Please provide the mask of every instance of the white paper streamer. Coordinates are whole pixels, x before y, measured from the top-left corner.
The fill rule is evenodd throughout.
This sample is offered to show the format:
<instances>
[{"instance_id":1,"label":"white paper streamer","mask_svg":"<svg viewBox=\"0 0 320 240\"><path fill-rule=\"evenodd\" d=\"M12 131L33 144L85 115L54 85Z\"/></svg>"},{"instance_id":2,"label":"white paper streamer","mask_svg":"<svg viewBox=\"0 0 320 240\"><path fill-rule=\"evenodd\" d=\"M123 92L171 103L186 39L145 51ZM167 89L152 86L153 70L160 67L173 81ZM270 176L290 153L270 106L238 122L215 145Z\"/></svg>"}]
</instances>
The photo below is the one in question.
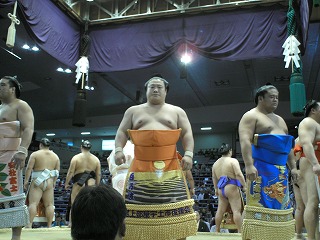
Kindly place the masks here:
<instances>
[{"instance_id":1,"label":"white paper streamer","mask_svg":"<svg viewBox=\"0 0 320 240\"><path fill-rule=\"evenodd\" d=\"M83 56L82 56L75 65L77 67L76 72L76 83L77 85L79 81L83 74L86 74L86 81L88 78L89 66L89 62L87 57Z\"/></svg>"},{"instance_id":2,"label":"white paper streamer","mask_svg":"<svg viewBox=\"0 0 320 240\"><path fill-rule=\"evenodd\" d=\"M300 60L299 54L300 52L299 48L300 42L296 39L294 35L292 35L287 38L282 47L283 49L284 47L283 55L285 56L284 58L284 62L286 62L285 67L286 68L288 68L290 64L290 62L293 62L297 68L300 68L299 60Z\"/></svg>"}]
</instances>

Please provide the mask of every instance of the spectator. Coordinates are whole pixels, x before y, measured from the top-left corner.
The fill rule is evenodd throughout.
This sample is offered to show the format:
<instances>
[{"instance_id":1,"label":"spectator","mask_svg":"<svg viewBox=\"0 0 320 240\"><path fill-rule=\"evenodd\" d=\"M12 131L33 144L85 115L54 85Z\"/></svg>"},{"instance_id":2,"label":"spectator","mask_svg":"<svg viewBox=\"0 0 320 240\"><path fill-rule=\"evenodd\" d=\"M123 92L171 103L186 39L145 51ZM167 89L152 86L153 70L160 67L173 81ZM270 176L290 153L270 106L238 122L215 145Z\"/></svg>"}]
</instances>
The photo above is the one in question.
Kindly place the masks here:
<instances>
[{"instance_id":1,"label":"spectator","mask_svg":"<svg viewBox=\"0 0 320 240\"><path fill-rule=\"evenodd\" d=\"M71 216L72 220L71 235L74 240L81 240L85 239L96 240L121 240L125 235L125 219L127 212L123 197L114 189L110 186L102 185L97 186L88 186L80 190L72 206L72 214Z\"/></svg>"}]
</instances>

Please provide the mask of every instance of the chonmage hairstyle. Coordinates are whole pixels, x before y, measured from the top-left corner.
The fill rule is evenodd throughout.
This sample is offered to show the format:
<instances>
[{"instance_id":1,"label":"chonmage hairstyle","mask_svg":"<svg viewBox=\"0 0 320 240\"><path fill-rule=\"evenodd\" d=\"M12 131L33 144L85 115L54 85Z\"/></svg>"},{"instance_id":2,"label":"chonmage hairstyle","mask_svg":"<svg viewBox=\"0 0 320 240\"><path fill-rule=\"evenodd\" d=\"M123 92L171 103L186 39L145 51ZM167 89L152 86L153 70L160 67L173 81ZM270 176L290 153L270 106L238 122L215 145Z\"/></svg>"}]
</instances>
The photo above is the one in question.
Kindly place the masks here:
<instances>
[{"instance_id":1,"label":"chonmage hairstyle","mask_svg":"<svg viewBox=\"0 0 320 240\"><path fill-rule=\"evenodd\" d=\"M118 232L123 236L125 235L125 226L124 222L127 212L123 197L114 189L110 186L106 185L100 185L98 186L88 186L81 189L72 206L71 223L72 221L71 234L73 240L114 240Z\"/></svg>"},{"instance_id":2,"label":"chonmage hairstyle","mask_svg":"<svg viewBox=\"0 0 320 240\"><path fill-rule=\"evenodd\" d=\"M224 155L228 153L231 149L231 146L229 144L223 143L222 143L221 147L219 149L219 154Z\"/></svg>"},{"instance_id":3,"label":"chonmage hairstyle","mask_svg":"<svg viewBox=\"0 0 320 240\"><path fill-rule=\"evenodd\" d=\"M315 100L309 100L305 106L304 107L304 116L307 117L308 117L311 111L311 109L314 109L319 107L319 105L317 101Z\"/></svg>"},{"instance_id":4,"label":"chonmage hairstyle","mask_svg":"<svg viewBox=\"0 0 320 240\"><path fill-rule=\"evenodd\" d=\"M42 138L40 141L40 143L44 146L49 147L51 143L49 139L47 138Z\"/></svg>"},{"instance_id":5,"label":"chonmage hairstyle","mask_svg":"<svg viewBox=\"0 0 320 240\"><path fill-rule=\"evenodd\" d=\"M91 149L92 145L88 140L86 140L82 142L81 146L86 149L88 150Z\"/></svg>"}]
</instances>

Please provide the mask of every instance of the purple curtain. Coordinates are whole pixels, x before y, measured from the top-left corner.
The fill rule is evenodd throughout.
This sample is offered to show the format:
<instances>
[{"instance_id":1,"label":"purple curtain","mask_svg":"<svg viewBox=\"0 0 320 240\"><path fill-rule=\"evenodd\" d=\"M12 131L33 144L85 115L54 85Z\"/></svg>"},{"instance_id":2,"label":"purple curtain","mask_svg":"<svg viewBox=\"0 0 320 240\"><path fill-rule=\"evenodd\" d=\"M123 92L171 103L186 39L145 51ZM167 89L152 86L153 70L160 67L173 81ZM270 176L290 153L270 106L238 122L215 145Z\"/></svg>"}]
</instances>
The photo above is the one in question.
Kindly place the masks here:
<instances>
[{"instance_id":1,"label":"purple curtain","mask_svg":"<svg viewBox=\"0 0 320 240\"><path fill-rule=\"evenodd\" d=\"M17 1L15 0L0 0L0 7L4 7L12 5Z\"/></svg>"},{"instance_id":2,"label":"purple curtain","mask_svg":"<svg viewBox=\"0 0 320 240\"><path fill-rule=\"evenodd\" d=\"M120 71L147 67L164 59L170 55L173 51L177 50L181 43L188 43L192 49L209 58L221 60L242 60L256 58L282 57L282 45L286 37L286 16L287 8L280 5L275 5L270 7L261 7L218 12L208 15L183 17L144 22L125 24L113 27L108 27L96 29L90 32L91 41L90 62L90 71L102 72Z\"/></svg>"},{"instance_id":3,"label":"purple curtain","mask_svg":"<svg viewBox=\"0 0 320 240\"><path fill-rule=\"evenodd\" d=\"M89 55L90 71L97 72L106 72L136 69L150 66L162 61L168 57L174 52L179 50L182 44L186 44L191 49L208 58L220 60L242 60L256 58L263 58L282 57L282 45L286 37L286 20L287 7L277 4L272 6L255 7L232 10L221 10L211 14L158 19L157 20L115 25L105 27L97 26L89 28L89 33L91 40L91 46ZM19 5L24 16L22 20L30 31L32 35L42 49L66 65L72 67L79 58L80 36L80 26L74 22L50 0L19 0ZM301 26L304 43L306 39L309 21L309 15L308 0L301 0L300 12ZM5 4L12 4L14 0L7 0Z\"/></svg>"},{"instance_id":4,"label":"purple curtain","mask_svg":"<svg viewBox=\"0 0 320 240\"><path fill-rule=\"evenodd\" d=\"M19 0L19 5L21 8L24 18L26 28L30 30L32 36L42 49L61 62L68 66L74 67L79 58L80 32L80 26L73 22L71 19L49 0Z\"/></svg>"}]
</instances>

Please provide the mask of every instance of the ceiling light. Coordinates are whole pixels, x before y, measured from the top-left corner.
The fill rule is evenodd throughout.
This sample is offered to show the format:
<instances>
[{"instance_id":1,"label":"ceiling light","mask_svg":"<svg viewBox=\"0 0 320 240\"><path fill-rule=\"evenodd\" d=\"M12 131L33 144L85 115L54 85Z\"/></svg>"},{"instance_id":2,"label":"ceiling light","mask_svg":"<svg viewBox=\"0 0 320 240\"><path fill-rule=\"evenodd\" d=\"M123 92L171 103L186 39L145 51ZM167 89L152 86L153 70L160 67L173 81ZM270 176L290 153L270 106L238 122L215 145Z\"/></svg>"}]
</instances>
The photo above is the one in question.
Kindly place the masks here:
<instances>
[{"instance_id":1,"label":"ceiling light","mask_svg":"<svg viewBox=\"0 0 320 240\"><path fill-rule=\"evenodd\" d=\"M64 72L63 68L60 67L56 70L59 72Z\"/></svg>"},{"instance_id":2,"label":"ceiling light","mask_svg":"<svg viewBox=\"0 0 320 240\"><path fill-rule=\"evenodd\" d=\"M46 136L55 136L55 133L47 133Z\"/></svg>"},{"instance_id":3,"label":"ceiling light","mask_svg":"<svg viewBox=\"0 0 320 240\"><path fill-rule=\"evenodd\" d=\"M81 135L90 135L92 133L88 132L81 132Z\"/></svg>"},{"instance_id":4,"label":"ceiling light","mask_svg":"<svg viewBox=\"0 0 320 240\"><path fill-rule=\"evenodd\" d=\"M93 2L95 0L87 0L87 2Z\"/></svg>"},{"instance_id":5,"label":"ceiling light","mask_svg":"<svg viewBox=\"0 0 320 240\"><path fill-rule=\"evenodd\" d=\"M187 64L191 62L191 56L187 53L185 53L181 58L181 62L185 64Z\"/></svg>"},{"instance_id":6,"label":"ceiling light","mask_svg":"<svg viewBox=\"0 0 320 240\"><path fill-rule=\"evenodd\" d=\"M212 127L201 127L201 130L205 131L212 130Z\"/></svg>"},{"instance_id":7,"label":"ceiling light","mask_svg":"<svg viewBox=\"0 0 320 240\"><path fill-rule=\"evenodd\" d=\"M64 72L67 73L71 73L73 72L69 69L65 69Z\"/></svg>"},{"instance_id":8,"label":"ceiling light","mask_svg":"<svg viewBox=\"0 0 320 240\"><path fill-rule=\"evenodd\" d=\"M31 48L30 47L28 44L24 44L22 47L22 48L27 50Z\"/></svg>"},{"instance_id":9,"label":"ceiling light","mask_svg":"<svg viewBox=\"0 0 320 240\"><path fill-rule=\"evenodd\" d=\"M36 46L35 46L31 48L33 49L31 50L35 51L39 51L39 48Z\"/></svg>"}]
</instances>

